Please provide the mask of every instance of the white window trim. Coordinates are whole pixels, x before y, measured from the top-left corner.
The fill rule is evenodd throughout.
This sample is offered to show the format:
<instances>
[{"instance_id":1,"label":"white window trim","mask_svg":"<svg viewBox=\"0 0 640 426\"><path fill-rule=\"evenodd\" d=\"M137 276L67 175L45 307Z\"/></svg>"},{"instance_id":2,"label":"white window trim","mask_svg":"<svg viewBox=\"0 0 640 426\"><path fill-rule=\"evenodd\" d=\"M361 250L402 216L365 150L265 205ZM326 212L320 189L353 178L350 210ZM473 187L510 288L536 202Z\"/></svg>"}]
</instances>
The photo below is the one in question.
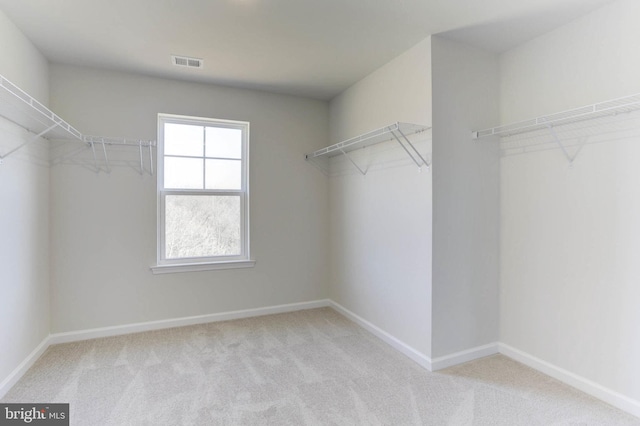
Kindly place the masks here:
<instances>
[{"instance_id":1,"label":"white window trim","mask_svg":"<svg viewBox=\"0 0 640 426\"><path fill-rule=\"evenodd\" d=\"M150 268L154 275L163 274L185 272L194 272L216 270L236 269L245 268L251 268L255 266L255 260L247 260L245 261L235 261L202 263L184 264L169 264L155 265Z\"/></svg>"},{"instance_id":2,"label":"white window trim","mask_svg":"<svg viewBox=\"0 0 640 426\"><path fill-rule=\"evenodd\" d=\"M250 258L250 237L249 214L250 210L249 181L249 122L165 114L159 113L158 119L157 172L157 263L150 268L154 274L245 268L254 267L255 261ZM164 189L164 123L190 124L189 122L196 125L207 125L222 127L227 126L241 129L243 134L242 149L242 189L237 191L233 190ZM241 209L242 254L235 256L224 256L197 258L165 259L164 226L165 215L164 208L165 196L170 195L177 195L201 194L203 193L214 195L232 195L240 197Z\"/></svg>"}]
</instances>

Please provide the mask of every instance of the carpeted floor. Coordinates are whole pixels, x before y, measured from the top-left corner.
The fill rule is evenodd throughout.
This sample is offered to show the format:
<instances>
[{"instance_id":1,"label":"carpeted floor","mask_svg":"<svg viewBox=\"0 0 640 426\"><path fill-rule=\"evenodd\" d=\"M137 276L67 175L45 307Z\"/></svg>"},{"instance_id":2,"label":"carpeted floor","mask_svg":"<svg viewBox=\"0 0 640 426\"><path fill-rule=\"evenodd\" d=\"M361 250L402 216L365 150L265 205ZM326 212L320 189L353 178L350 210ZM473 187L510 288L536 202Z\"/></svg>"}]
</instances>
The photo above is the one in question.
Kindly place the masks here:
<instances>
[{"instance_id":1,"label":"carpeted floor","mask_svg":"<svg viewBox=\"0 0 640 426\"><path fill-rule=\"evenodd\" d=\"M331 309L325 308L284 314L156 331L52 346L4 398L1 402L70 402L71 424L79 425L406 425L640 425L640 420L503 356L497 355L434 373L430 373Z\"/></svg>"}]
</instances>

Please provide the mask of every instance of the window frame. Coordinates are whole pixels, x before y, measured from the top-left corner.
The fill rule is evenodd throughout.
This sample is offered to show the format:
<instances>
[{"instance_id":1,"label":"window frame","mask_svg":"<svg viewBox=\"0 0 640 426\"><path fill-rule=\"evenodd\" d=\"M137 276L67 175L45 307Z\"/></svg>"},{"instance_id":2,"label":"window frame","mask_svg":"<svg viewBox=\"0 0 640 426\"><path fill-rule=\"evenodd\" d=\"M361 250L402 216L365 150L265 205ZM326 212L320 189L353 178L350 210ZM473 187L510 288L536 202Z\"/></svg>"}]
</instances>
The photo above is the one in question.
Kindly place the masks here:
<instances>
[{"instance_id":1,"label":"window frame","mask_svg":"<svg viewBox=\"0 0 640 426\"><path fill-rule=\"evenodd\" d=\"M250 122L158 113L157 174L157 264L151 268L154 273L170 273L174 272L251 267L256 263L250 258L249 195L249 140ZM225 189L164 189L164 182L164 128L167 123L237 129L241 131L242 138L241 159L241 188L237 190ZM241 253L237 255L179 258L166 258L165 229L165 217L166 197L171 195L220 196L236 196L240 198L240 235ZM203 169L206 170L206 150L203 146Z\"/></svg>"}]
</instances>

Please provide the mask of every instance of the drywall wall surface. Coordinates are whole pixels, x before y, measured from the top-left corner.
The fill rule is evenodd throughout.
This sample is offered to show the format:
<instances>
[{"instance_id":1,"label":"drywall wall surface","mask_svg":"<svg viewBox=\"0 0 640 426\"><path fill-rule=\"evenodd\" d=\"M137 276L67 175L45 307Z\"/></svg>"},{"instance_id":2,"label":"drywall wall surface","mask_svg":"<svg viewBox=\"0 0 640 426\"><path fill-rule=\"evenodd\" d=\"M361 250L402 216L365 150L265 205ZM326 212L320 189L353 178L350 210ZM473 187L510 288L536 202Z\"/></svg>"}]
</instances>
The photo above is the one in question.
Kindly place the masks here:
<instances>
[{"instance_id":1,"label":"drywall wall surface","mask_svg":"<svg viewBox=\"0 0 640 426\"><path fill-rule=\"evenodd\" d=\"M427 38L385 65L350 87L332 100L330 109L331 143L336 143L348 138L400 121L427 125L431 125L431 85L424 82L430 82L431 56L430 39Z\"/></svg>"},{"instance_id":2,"label":"drywall wall surface","mask_svg":"<svg viewBox=\"0 0 640 426\"><path fill-rule=\"evenodd\" d=\"M49 194L48 141L39 140L31 143L4 159L0 168L0 256L3 272L0 282L0 345L2 349L0 359L0 383L49 335L50 324L49 303ZM33 135L13 123L0 117L0 154L33 139Z\"/></svg>"},{"instance_id":3,"label":"drywall wall surface","mask_svg":"<svg viewBox=\"0 0 640 426\"><path fill-rule=\"evenodd\" d=\"M633 94L640 93L640 58L637 54L637 19L640 14L640 4L633 0L618 0L583 17L503 54L501 61L501 122L508 123L523 120Z\"/></svg>"},{"instance_id":4,"label":"drywall wall surface","mask_svg":"<svg viewBox=\"0 0 640 426\"><path fill-rule=\"evenodd\" d=\"M430 352L430 317L431 237L431 172L425 167L420 170L394 141L350 153L353 159L369 172L363 177L344 156L332 159L330 170L330 192L331 276L330 297L338 303L428 357ZM430 68L430 43L427 39L357 83L331 101L330 108L332 141L337 142L400 121L431 125ZM431 160L431 133L427 132L412 138L418 150Z\"/></svg>"},{"instance_id":5,"label":"drywall wall surface","mask_svg":"<svg viewBox=\"0 0 640 426\"><path fill-rule=\"evenodd\" d=\"M38 140L22 148L4 159L0 167L0 263L2 270L0 281L0 363L0 384L6 379L48 335L50 326L49 308L49 196L48 141ZM48 100L47 62L37 50L11 22L0 11L0 73L43 102ZM9 151L34 138L33 134L0 116L0 155L4 155Z\"/></svg>"},{"instance_id":6,"label":"drywall wall surface","mask_svg":"<svg viewBox=\"0 0 640 426\"><path fill-rule=\"evenodd\" d=\"M109 149L111 172L107 174L100 150L98 155L100 171L96 172L90 149L84 146L62 146L52 150L52 247L52 326L54 332L60 332L301 302L326 298L327 262L328 181L306 162L303 155L328 143L328 104L324 102L262 92L152 78L128 74L57 65L52 65L51 104L87 134L155 139L158 113L250 121L251 252L256 262L255 268L153 275L148 268L156 262L156 178L141 174L138 150ZM148 169L148 151L144 151L144 165Z\"/></svg>"},{"instance_id":7,"label":"drywall wall surface","mask_svg":"<svg viewBox=\"0 0 640 426\"><path fill-rule=\"evenodd\" d=\"M47 106L49 97L48 61L6 15L1 9L0 11L0 53L0 74L6 78L43 104Z\"/></svg>"},{"instance_id":8,"label":"drywall wall surface","mask_svg":"<svg viewBox=\"0 0 640 426\"><path fill-rule=\"evenodd\" d=\"M496 342L498 338L499 178L499 160L497 146L489 142L478 143L471 138L471 130L489 126L498 119L498 56L462 44L437 37L432 37L433 143L433 226L432 357L438 357Z\"/></svg>"},{"instance_id":9,"label":"drywall wall surface","mask_svg":"<svg viewBox=\"0 0 640 426\"><path fill-rule=\"evenodd\" d=\"M501 166L501 342L640 402L640 334L639 283L640 223L639 151L640 121L636 112L565 127L556 127L555 131L571 157L577 154L572 166L547 132L504 139ZM640 15L640 3L622 0L612 4L503 55L501 59L502 89L502 114L505 121L526 119L528 114L547 114L640 92L640 61L636 55L640 31L635 18Z\"/></svg>"}]
</instances>

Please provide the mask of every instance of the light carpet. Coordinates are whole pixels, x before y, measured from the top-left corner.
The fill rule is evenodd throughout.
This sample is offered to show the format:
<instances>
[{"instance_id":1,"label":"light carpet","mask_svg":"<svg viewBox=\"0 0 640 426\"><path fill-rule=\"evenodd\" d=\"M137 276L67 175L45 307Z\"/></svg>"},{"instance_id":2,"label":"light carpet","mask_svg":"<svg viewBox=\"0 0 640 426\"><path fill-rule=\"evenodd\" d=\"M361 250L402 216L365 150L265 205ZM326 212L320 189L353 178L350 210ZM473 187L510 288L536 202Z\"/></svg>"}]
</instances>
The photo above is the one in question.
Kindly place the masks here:
<instances>
[{"instance_id":1,"label":"light carpet","mask_svg":"<svg viewBox=\"0 0 640 426\"><path fill-rule=\"evenodd\" d=\"M322 308L283 314L155 331L51 346L1 402L70 402L71 425L460 425L640 425L640 420L506 357L497 355L433 373L425 370L366 331L329 308Z\"/></svg>"}]
</instances>

